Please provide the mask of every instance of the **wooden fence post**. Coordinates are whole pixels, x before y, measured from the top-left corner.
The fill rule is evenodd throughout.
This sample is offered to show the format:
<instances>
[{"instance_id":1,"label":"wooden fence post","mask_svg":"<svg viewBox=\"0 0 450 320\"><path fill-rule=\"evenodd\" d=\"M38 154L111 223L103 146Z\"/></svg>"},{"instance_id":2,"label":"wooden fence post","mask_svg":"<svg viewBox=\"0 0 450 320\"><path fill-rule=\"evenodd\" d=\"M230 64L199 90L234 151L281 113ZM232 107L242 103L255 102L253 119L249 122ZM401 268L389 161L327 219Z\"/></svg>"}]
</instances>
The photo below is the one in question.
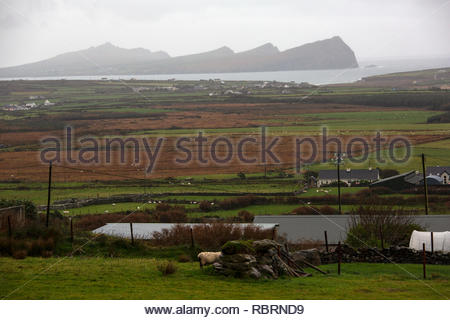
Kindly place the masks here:
<instances>
[{"instance_id":1,"label":"wooden fence post","mask_svg":"<svg viewBox=\"0 0 450 320\"><path fill-rule=\"evenodd\" d=\"M425 243L423 243L423 278L426 279L426 258Z\"/></svg>"},{"instance_id":2,"label":"wooden fence post","mask_svg":"<svg viewBox=\"0 0 450 320\"><path fill-rule=\"evenodd\" d=\"M431 252L433 255L434 251L434 235L432 231L431 233Z\"/></svg>"},{"instance_id":3,"label":"wooden fence post","mask_svg":"<svg viewBox=\"0 0 450 320\"><path fill-rule=\"evenodd\" d=\"M195 246L193 231L193 230L192 226L190 229L191 243L191 248L194 248Z\"/></svg>"},{"instance_id":4,"label":"wooden fence post","mask_svg":"<svg viewBox=\"0 0 450 320\"><path fill-rule=\"evenodd\" d=\"M275 240L276 238L276 227L277 226L273 227L272 232L272 240Z\"/></svg>"},{"instance_id":5,"label":"wooden fence post","mask_svg":"<svg viewBox=\"0 0 450 320\"><path fill-rule=\"evenodd\" d=\"M324 234L325 240L326 252L329 253L329 248L328 241L327 232L325 229Z\"/></svg>"},{"instance_id":6,"label":"wooden fence post","mask_svg":"<svg viewBox=\"0 0 450 320\"><path fill-rule=\"evenodd\" d=\"M341 273L341 266L342 256L341 243L339 240L337 249L338 251L338 275L342 274Z\"/></svg>"},{"instance_id":7,"label":"wooden fence post","mask_svg":"<svg viewBox=\"0 0 450 320\"><path fill-rule=\"evenodd\" d=\"M71 216L70 221L70 235L71 243L73 244L74 239L73 232L73 220Z\"/></svg>"},{"instance_id":8,"label":"wooden fence post","mask_svg":"<svg viewBox=\"0 0 450 320\"><path fill-rule=\"evenodd\" d=\"M7 219L8 227L8 236L11 240L12 236L12 229L11 220L11 216L8 215Z\"/></svg>"},{"instance_id":9,"label":"wooden fence post","mask_svg":"<svg viewBox=\"0 0 450 320\"><path fill-rule=\"evenodd\" d=\"M380 235L381 249L384 250L384 243L383 234L382 225L380 225L379 230Z\"/></svg>"},{"instance_id":10,"label":"wooden fence post","mask_svg":"<svg viewBox=\"0 0 450 320\"><path fill-rule=\"evenodd\" d=\"M132 222L130 222L130 226L131 240L132 245L134 245L134 241L133 228Z\"/></svg>"}]
</instances>

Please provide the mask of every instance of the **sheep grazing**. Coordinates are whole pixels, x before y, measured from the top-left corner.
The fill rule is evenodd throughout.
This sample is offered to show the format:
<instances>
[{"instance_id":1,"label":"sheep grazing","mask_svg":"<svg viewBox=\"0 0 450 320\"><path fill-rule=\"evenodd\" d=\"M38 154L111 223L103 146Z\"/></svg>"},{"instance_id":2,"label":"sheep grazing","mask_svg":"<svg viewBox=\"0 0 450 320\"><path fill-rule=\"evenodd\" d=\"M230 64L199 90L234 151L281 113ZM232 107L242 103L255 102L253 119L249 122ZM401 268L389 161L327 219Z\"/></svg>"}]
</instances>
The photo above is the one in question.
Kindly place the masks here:
<instances>
[{"instance_id":1,"label":"sheep grazing","mask_svg":"<svg viewBox=\"0 0 450 320\"><path fill-rule=\"evenodd\" d=\"M200 268L201 268L205 265L212 264L218 261L222 253L222 252L218 251L220 252L202 252L198 254L199 264L200 262Z\"/></svg>"}]
</instances>

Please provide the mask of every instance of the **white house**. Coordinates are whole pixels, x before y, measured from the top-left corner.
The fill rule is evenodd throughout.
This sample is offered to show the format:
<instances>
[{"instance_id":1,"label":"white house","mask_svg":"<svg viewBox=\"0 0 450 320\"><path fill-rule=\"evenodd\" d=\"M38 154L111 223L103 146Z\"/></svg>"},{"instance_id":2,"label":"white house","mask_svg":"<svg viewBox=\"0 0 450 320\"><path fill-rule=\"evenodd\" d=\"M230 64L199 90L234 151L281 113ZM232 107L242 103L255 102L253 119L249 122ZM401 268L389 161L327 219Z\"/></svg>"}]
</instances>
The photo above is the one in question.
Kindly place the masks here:
<instances>
[{"instance_id":1,"label":"white house","mask_svg":"<svg viewBox=\"0 0 450 320\"><path fill-rule=\"evenodd\" d=\"M48 100L49 99L45 100L44 105L45 106L53 106L56 104L51 102Z\"/></svg>"},{"instance_id":2,"label":"white house","mask_svg":"<svg viewBox=\"0 0 450 320\"><path fill-rule=\"evenodd\" d=\"M369 182L371 183L379 180L379 169L347 169L345 170L340 170L340 181L348 185L349 186L353 184L358 184L361 182ZM333 183L338 181L337 170L320 170L319 175L317 181L317 186L319 187Z\"/></svg>"},{"instance_id":3,"label":"white house","mask_svg":"<svg viewBox=\"0 0 450 320\"><path fill-rule=\"evenodd\" d=\"M428 167L427 170L427 174L437 176L441 178L443 182L443 184L450 184L450 166L442 166L444 167L439 166L435 166L433 167Z\"/></svg>"}]
</instances>

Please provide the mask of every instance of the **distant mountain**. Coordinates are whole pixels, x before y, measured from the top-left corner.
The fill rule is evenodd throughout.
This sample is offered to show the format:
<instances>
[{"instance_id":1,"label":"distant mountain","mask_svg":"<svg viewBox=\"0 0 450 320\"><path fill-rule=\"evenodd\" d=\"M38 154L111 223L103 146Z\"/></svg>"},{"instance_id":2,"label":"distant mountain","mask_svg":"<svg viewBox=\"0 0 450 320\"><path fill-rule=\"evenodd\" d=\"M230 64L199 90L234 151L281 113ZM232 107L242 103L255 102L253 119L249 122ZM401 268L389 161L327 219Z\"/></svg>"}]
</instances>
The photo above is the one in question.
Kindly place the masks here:
<instances>
[{"instance_id":1,"label":"distant mountain","mask_svg":"<svg viewBox=\"0 0 450 320\"><path fill-rule=\"evenodd\" d=\"M236 53L226 46L207 52L176 57L171 57L164 51L152 52L144 48L128 49L119 48L109 43L79 51L62 54L49 59L24 65L0 69L0 77L64 76L83 75L158 74L197 73L255 72L262 71L301 70L356 68L358 64L354 52L339 36L333 38L310 43L280 52L278 48L269 43L247 51Z\"/></svg>"}]
</instances>

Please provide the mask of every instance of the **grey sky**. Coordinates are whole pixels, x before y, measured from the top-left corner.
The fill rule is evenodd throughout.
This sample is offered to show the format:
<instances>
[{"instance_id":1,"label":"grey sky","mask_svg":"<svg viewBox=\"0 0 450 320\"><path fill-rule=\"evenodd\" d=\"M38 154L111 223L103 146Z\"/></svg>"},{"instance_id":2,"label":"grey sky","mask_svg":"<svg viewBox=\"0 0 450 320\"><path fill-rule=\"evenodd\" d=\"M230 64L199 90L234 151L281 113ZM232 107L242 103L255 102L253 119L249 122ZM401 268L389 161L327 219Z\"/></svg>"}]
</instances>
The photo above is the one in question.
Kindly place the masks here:
<instances>
[{"instance_id":1,"label":"grey sky","mask_svg":"<svg viewBox=\"0 0 450 320\"><path fill-rule=\"evenodd\" d=\"M317 0L313 1L295 0L279 1L263 0L229 0L225 1L203 0L129 0L125 1L113 0L0 0L0 66L8 66L36 61L69 51L78 50L108 42L125 48L144 47L152 51L163 50L173 56L209 50L225 45L236 51L246 50L268 42L272 43L282 50L313 41L339 35L352 47L359 58L441 56L450 54L450 0Z\"/></svg>"}]
</instances>

